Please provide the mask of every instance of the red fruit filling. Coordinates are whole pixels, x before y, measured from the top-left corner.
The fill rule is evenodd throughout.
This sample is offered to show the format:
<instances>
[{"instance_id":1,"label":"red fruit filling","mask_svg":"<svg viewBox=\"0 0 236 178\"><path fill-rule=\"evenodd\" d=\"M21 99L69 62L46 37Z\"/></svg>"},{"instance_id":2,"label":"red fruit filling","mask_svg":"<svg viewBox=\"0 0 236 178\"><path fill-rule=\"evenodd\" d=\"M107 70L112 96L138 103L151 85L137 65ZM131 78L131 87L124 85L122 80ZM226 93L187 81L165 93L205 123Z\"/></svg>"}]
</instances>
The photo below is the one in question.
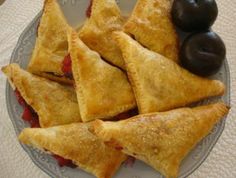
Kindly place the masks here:
<instances>
[{"instance_id":1,"label":"red fruit filling","mask_svg":"<svg viewBox=\"0 0 236 178\"><path fill-rule=\"evenodd\" d=\"M40 22L37 24L36 35L37 38L38 36L39 30Z\"/></svg>"},{"instance_id":2,"label":"red fruit filling","mask_svg":"<svg viewBox=\"0 0 236 178\"><path fill-rule=\"evenodd\" d=\"M130 167L134 167L133 166L136 160L134 157L130 156L129 155L126 161L125 160L125 165Z\"/></svg>"},{"instance_id":3,"label":"red fruit filling","mask_svg":"<svg viewBox=\"0 0 236 178\"><path fill-rule=\"evenodd\" d=\"M23 107L24 110L22 115L22 119L26 121L30 124L32 128L38 128L40 127L39 122L38 116L36 112L35 112L31 106L29 106L21 95L19 91L16 88L15 93L18 103Z\"/></svg>"},{"instance_id":4,"label":"red fruit filling","mask_svg":"<svg viewBox=\"0 0 236 178\"><path fill-rule=\"evenodd\" d=\"M71 160L63 158L64 157L59 156L54 154L53 156L57 161L58 165L61 167L65 166L73 168L74 168L78 167L74 164L73 163Z\"/></svg>"},{"instance_id":5,"label":"red fruit filling","mask_svg":"<svg viewBox=\"0 0 236 178\"><path fill-rule=\"evenodd\" d=\"M29 122L32 120L33 116L33 115L29 107L25 107L22 115L22 119Z\"/></svg>"},{"instance_id":6,"label":"red fruit filling","mask_svg":"<svg viewBox=\"0 0 236 178\"><path fill-rule=\"evenodd\" d=\"M90 3L86 11L86 16L89 18L91 15L92 8L93 0L90 0Z\"/></svg>"},{"instance_id":7,"label":"red fruit filling","mask_svg":"<svg viewBox=\"0 0 236 178\"><path fill-rule=\"evenodd\" d=\"M25 101L18 90L16 88L15 93L15 95L19 104L23 107L25 107L27 105Z\"/></svg>"},{"instance_id":8,"label":"red fruit filling","mask_svg":"<svg viewBox=\"0 0 236 178\"><path fill-rule=\"evenodd\" d=\"M73 79L72 70L72 63L71 58L69 53L67 56L66 55L62 63L62 70L64 74L67 78L69 78Z\"/></svg>"},{"instance_id":9,"label":"red fruit filling","mask_svg":"<svg viewBox=\"0 0 236 178\"><path fill-rule=\"evenodd\" d=\"M123 120L129 118L130 116L129 112L124 112L126 113L122 113L116 116L115 117L116 120Z\"/></svg>"},{"instance_id":10,"label":"red fruit filling","mask_svg":"<svg viewBox=\"0 0 236 178\"><path fill-rule=\"evenodd\" d=\"M123 150L123 147L119 146L116 146L115 149L119 151Z\"/></svg>"},{"instance_id":11,"label":"red fruit filling","mask_svg":"<svg viewBox=\"0 0 236 178\"><path fill-rule=\"evenodd\" d=\"M138 110L136 109L134 109L120 114L116 116L115 115L115 120L122 120L127 119L136 115L138 115Z\"/></svg>"},{"instance_id":12,"label":"red fruit filling","mask_svg":"<svg viewBox=\"0 0 236 178\"><path fill-rule=\"evenodd\" d=\"M30 121L31 128L40 128L40 126L38 116L33 116L33 117Z\"/></svg>"}]
</instances>

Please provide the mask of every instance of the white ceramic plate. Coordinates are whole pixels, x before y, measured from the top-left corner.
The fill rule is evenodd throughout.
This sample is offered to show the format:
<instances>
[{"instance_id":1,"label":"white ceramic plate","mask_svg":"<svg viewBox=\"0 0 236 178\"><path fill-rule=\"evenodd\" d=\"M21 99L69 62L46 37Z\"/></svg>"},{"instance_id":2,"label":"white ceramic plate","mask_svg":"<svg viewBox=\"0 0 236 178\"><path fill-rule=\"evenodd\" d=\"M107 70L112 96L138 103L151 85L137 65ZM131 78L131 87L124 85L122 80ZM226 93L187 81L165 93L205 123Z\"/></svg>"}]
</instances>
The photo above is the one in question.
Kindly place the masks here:
<instances>
[{"instance_id":1,"label":"white ceramic plate","mask_svg":"<svg viewBox=\"0 0 236 178\"><path fill-rule=\"evenodd\" d=\"M30 148L24 145L21 145L28 154L36 165L52 177L63 178L92 178L92 176L79 169L73 169L65 167L60 168L52 157L36 149ZM186 158L181 165L179 177L186 177L194 171L205 159L217 141L224 128L224 119L213 130L209 136L199 143L196 147ZM17 63L24 68L26 67L32 53L36 37L36 30L40 19L41 13L39 13L23 32L11 57L11 63ZM89 0L58 0L69 22L73 27L77 27L83 23L85 19L85 12L89 4ZM161 178L161 175L150 167L140 161L136 161L132 167L130 166L123 165L114 178ZM17 136L23 128L28 127L28 124L21 119L22 110L21 106L17 102L14 93L7 83L6 94L6 100L9 114L15 129ZM221 71L213 77L218 79L224 82L227 88L226 93L223 97L218 97L198 103L200 105L209 103L221 100L228 104L230 100L229 85L230 78L227 60L222 67ZM130 14L137 0L119 0L118 3L124 15ZM182 41L187 34L181 34Z\"/></svg>"}]
</instances>

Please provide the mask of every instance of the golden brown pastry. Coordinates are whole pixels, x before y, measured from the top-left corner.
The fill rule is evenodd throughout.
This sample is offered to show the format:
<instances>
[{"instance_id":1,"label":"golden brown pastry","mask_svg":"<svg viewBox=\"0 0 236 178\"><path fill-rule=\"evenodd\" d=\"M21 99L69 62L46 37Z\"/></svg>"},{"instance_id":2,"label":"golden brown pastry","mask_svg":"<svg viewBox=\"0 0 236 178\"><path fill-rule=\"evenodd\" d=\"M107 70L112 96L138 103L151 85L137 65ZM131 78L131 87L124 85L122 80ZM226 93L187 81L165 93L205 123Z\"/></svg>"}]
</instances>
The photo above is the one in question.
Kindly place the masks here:
<instances>
[{"instance_id":1,"label":"golden brown pastry","mask_svg":"<svg viewBox=\"0 0 236 178\"><path fill-rule=\"evenodd\" d=\"M111 178L112 176L120 166L123 161L125 160L126 156L119 151L105 145L103 142L90 132L91 127L90 124L80 123L73 123L73 124L54 127L44 129L40 128L34 129L28 128L23 130L18 139L25 144L33 146L40 149L45 149L50 152L54 154L58 155L66 159L72 160L76 165L88 172L94 174L98 178Z\"/></svg>"},{"instance_id":2,"label":"golden brown pastry","mask_svg":"<svg viewBox=\"0 0 236 178\"><path fill-rule=\"evenodd\" d=\"M183 108L161 113L152 113L144 115L139 115L129 119L117 122L103 122L99 120L94 123L96 126L95 132L103 141L111 146L122 148L123 152L145 162L167 177L168 178L176 178L178 173L180 164L183 159L195 146L201 139L208 135L216 123L221 120L224 115L228 113L229 107L228 109L224 103L220 103L192 108Z\"/></svg>"},{"instance_id":3,"label":"golden brown pastry","mask_svg":"<svg viewBox=\"0 0 236 178\"><path fill-rule=\"evenodd\" d=\"M97 51L104 59L113 64L123 69L125 69L124 63L120 49L117 46L111 35L113 31L117 30L121 30L124 20L122 19L120 10L118 6L115 1L116 0L93 0L92 7L91 15L89 19L87 20L82 28L79 32L79 36L84 43L91 49Z\"/></svg>"},{"instance_id":4,"label":"golden brown pastry","mask_svg":"<svg viewBox=\"0 0 236 178\"><path fill-rule=\"evenodd\" d=\"M10 83L14 90L17 89L28 105L30 105L37 113L39 117L40 125L42 127L48 127L52 126L57 125L67 124L75 122L80 122L81 120L79 108L76 97L76 94L73 88L68 86L64 86L57 83L34 75L22 69L16 64L11 64L2 68L2 70L8 78Z\"/></svg>"},{"instance_id":5,"label":"golden brown pastry","mask_svg":"<svg viewBox=\"0 0 236 178\"><path fill-rule=\"evenodd\" d=\"M164 111L179 107L213 96L222 95L225 89L224 84L219 81L215 80L211 80L202 78L195 75L182 68L171 60L168 60L163 56L157 53L150 51L139 44L129 36L123 32L115 32L114 36L123 53L123 56L126 63L127 72L133 88L135 95L140 114L152 112Z\"/></svg>"},{"instance_id":6,"label":"golden brown pastry","mask_svg":"<svg viewBox=\"0 0 236 178\"><path fill-rule=\"evenodd\" d=\"M67 31L68 25L64 16L56 0L45 0L44 8L40 23L38 29L38 35L35 46L30 62L28 66L28 70L32 73L54 80L61 82L68 83L72 83L72 80L64 76L62 69L62 63L65 57L68 53Z\"/></svg>"},{"instance_id":7,"label":"golden brown pastry","mask_svg":"<svg viewBox=\"0 0 236 178\"><path fill-rule=\"evenodd\" d=\"M107 119L112 117L120 113L130 110L136 106L134 95L130 84L125 74L119 69L109 64L102 60L98 53L89 49L78 37L76 33L72 29L68 31L69 49L72 61L72 70L76 86L76 91L79 104L80 108L81 117L84 122L90 121L96 119Z\"/></svg>"},{"instance_id":8,"label":"golden brown pastry","mask_svg":"<svg viewBox=\"0 0 236 178\"><path fill-rule=\"evenodd\" d=\"M124 30L134 36L136 40L140 42L144 46L151 50L161 54L166 57L178 63L178 37L176 33L174 25L172 24L170 12L172 4L170 0L138 0L138 1L130 17L124 26Z\"/></svg>"}]
</instances>

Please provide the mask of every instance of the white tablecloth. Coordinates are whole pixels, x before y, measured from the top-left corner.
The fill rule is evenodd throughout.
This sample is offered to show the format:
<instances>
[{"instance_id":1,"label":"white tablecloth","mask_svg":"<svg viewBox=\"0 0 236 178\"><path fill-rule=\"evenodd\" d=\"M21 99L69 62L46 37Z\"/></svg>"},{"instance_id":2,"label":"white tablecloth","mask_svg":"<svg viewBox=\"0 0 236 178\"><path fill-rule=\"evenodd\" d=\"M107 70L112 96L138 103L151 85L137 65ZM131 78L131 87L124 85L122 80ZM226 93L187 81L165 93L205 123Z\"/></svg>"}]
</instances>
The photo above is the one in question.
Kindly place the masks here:
<instances>
[{"instance_id":1,"label":"white tablecloth","mask_svg":"<svg viewBox=\"0 0 236 178\"><path fill-rule=\"evenodd\" d=\"M234 0L218 0L219 12L219 16L215 25L214 24L214 29L225 41L227 48L227 57L229 62L231 73L231 111L227 119L226 126L224 131L218 142L205 162L189 177L194 178L236 178L236 122L235 117L236 110L235 106L236 100L236 76L236 4ZM0 178L47 178L48 176L36 166L33 163L21 147L18 142L8 115L5 103L5 82L6 78L0 72L0 149ZM16 44L19 37L23 30L30 22L42 7L42 0L7 0L4 4L0 6L0 67L9 63L10 56Z\"/></svg>"}]
</instances>

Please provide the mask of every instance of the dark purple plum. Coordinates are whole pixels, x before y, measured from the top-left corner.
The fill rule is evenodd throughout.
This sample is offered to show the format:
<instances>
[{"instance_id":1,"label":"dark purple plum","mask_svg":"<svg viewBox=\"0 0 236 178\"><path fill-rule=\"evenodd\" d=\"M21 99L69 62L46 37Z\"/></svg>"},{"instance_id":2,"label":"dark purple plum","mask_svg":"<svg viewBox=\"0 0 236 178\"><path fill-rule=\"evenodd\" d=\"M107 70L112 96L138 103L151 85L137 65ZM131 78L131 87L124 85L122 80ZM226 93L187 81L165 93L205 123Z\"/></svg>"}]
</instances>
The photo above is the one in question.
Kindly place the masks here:
<instances>
[{"instance_id":1,"label":"dark purple plum","mask_svg":"<svg viewBox=\"0 0 236 178\"><path fill-rule=\"evenodd\" d=\"M180 51L180 59L183 66L184 67L193 73L194 73L201 76L209 76L214 74L218 72L225 58L226 54L226 49L224 43L220 37L215 33L211 31L205 31L203 32L195 33L186 38L186 40L184 41Z\"/></svg>"},{"instance_id":2,"label":"dark purple plum","mask_svg":"<svg viewBox=\"0 0 236 178\"><path fill-rule=\"evenodd\" d=\"M218 14L218 9L215 0L174 0L171 13L173 21L177 27L186 32L189 32L206 30L212 26L216 19Z\"/></svg>"}]
</instances>

